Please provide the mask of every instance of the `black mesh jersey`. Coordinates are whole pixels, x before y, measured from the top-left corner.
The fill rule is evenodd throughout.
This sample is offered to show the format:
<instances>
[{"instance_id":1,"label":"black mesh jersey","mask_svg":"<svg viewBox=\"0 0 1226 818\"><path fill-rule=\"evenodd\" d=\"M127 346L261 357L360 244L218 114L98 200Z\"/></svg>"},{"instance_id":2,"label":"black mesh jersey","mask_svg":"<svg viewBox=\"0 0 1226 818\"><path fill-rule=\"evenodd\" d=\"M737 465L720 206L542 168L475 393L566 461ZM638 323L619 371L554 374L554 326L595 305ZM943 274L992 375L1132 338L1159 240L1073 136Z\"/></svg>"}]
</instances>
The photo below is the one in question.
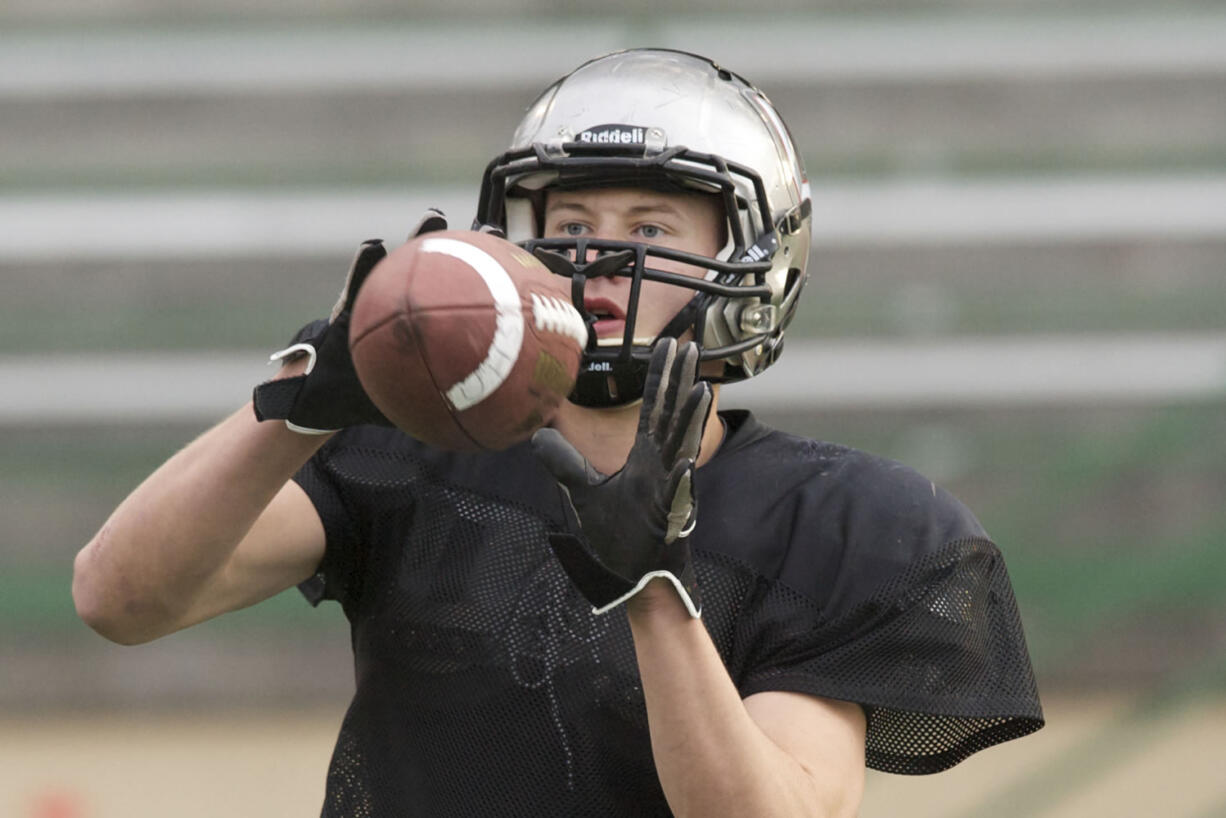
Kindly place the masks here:
<instances>
[{"instance_id":1,"label":"black mesh jersey","mask_svg":"<svg viewBox=\"0 0 1226 818\"><path fill-rule=\"evenodd\" d=\"M301 586L310 600L337 599L351 622L357 690L343 722L329 771L323 816L652 816L669 814L652 762L644 703L624 607L596 617L554 560L545 535L565 525L561 490L524 444L501 453L457 454L430 449L391 429L361 427L337 434L297 476L322 516L328 543L319 573ZM868 715L867 764L901 774L939 771L990 745L1032 732L1044 722L1003 557L961 503L909 468L844 447L802 439L769 429L744 412L725 412L729 435L713 459L695 473L698 524L691 538L703 601L703 620L742 695L776 689L860 702Z\"/></svg>"}]
</instances>

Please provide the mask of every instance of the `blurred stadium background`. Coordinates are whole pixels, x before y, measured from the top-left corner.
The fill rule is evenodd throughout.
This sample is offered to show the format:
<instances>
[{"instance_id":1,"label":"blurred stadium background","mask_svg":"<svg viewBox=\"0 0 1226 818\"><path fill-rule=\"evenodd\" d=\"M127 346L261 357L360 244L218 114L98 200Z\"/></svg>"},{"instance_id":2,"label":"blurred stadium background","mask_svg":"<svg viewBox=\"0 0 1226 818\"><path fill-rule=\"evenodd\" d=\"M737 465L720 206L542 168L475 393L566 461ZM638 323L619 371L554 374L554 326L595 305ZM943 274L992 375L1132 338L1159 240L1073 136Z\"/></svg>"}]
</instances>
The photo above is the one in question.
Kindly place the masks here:
<instances>
[{"instance_id":1,"label":"blurred stadium background","mask_svg":"<svg viewBox=\"0 0 1226 818\"><path fill-rule=\"evenodd\" d=\"M1218 768L1226 718L1226 3L1113 0L769 0L750 9L729 0L599 3L594 0L273 0L200 4L177 0L3 0L0 4L0 667L0 814L22 818L318 814L327 756L352 684L346 628L338 608L313 611L293 593L147 647L112 647L75 620L69 590L72 557L120 499L167 455L246 398L267 353L331 303L356 241L375 235L399 239L425 204L441 204L460 226L471 220L480 173L537 89L592 54L630 45L663 45L705 52L768 89L804 147L814 189L817 239L804 307L783 360L754 389L728 388L725 403L753 406L770 423L899 458L925 471L970 503L1006 551L1050 718L1046 730L928 779L871 776L864 817L1226 816L1226 783Z\"/></svg>"}]
</instances>

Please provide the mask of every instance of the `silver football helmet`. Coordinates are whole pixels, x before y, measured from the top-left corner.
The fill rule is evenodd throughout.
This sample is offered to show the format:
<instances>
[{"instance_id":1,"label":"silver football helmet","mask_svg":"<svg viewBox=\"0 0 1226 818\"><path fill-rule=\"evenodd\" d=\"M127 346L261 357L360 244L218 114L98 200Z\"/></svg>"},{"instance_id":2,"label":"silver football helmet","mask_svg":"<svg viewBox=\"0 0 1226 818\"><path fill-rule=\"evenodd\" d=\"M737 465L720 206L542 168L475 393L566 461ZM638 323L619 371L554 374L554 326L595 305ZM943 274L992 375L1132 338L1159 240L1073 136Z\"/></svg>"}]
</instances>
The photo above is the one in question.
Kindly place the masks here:
<instances>
[{"instance_id":1,"label":"silver football helmet","mask_svg":"<svg viewBox=\"0 0 1226 818\"><path fill-rule=\"evenodd\" d=\"M806 275L810 238L811 204L806 173L786 126L768 99L747 81L703 57L673 50L641 49L617 52L589 61L548 88L530 108L514 134L510 148L486 167L478 208L477 226L495 226L539 257L556 273L570 277L573 303L591 326L597 318L583 310L584 281L603 274L632 277L630 304L635 306L643 279L692 288L695 295L660 335L678 337L691 329L704 361L722 361L721 373L703 376L716 383L740 380L761 372L780 355L784 331L793 315ZM727 246L714 258L636 243L582 237L542 238L545 191L554 188L589 188L614 186L706 192L721 195L727 220ZM598 345L592 332L572 400L588 407L618 405L640 398L651 346L634 338L632 317L628 315L624 339L612 345ZM652 259L685 261L708 271L704 280L651 269Z\"/></svg>"}]
</instances>

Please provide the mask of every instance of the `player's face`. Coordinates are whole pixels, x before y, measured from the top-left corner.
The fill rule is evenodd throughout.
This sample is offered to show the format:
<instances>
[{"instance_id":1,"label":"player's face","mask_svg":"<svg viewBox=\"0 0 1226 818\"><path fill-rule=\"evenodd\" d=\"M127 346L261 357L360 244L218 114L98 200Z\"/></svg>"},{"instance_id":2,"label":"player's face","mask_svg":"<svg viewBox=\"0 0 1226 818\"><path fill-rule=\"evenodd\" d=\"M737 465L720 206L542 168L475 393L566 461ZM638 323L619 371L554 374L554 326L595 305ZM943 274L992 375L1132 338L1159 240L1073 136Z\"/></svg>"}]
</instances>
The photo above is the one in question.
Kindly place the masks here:
<instances>
[{"instance_id":1,"label":"player's face","mask_svg":"<svg viewBox=\"0 0 1226 818\"><path fill-rule=\"evenodd\" d=\"M583 237L635 242L666 247L713 257L724 247L724 216L721 201L714 195L657 192L632 187L550 192L546 200L545 237ZM622 341L631 279L621 276L592 279L585 286L585 309L599 317L595 327L598 338L610 343ZM636 342L648 345L694 295L693 289L649 281L643 281L635 327ZM652 268L701 278L707 273L704 269L682 263L653 258L649 261Z\"/></svg>"}]
</instances>

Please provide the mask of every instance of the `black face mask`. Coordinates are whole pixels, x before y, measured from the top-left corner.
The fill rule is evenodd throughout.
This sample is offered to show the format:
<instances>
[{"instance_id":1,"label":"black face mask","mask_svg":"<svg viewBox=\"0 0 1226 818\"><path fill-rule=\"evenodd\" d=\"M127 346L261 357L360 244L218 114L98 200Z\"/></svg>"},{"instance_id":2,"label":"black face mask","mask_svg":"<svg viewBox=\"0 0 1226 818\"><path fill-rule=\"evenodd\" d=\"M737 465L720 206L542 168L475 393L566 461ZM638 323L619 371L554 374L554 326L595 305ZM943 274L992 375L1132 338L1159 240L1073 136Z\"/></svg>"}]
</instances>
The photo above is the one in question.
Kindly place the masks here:
<instances>
[{"instance_id":1,"label":"black face mask","mask_svg":"<svg viewBox=\"0 0 1226 818\"><path fill-rule=\"evenodd\" d=\"M613 407L641 399L652 347L634 343L638 307L643 281L653 281L688 288L695 294L656 336L678 338L689 330L698 341L704 337L707 308L718 298L758 297L769 304L770 290L764 283L748 286L739 283L747 273L758 272L745 263L720 262L698 254L633 242L583 238L534 239L521 243L555 274L570 277L572 302L589 327L589 340L570 401L579 405L591 407ZM631 279L622 342L615 346L597 346L594 327L597 317L585 309L585 291L588 280L604 277L621 277ZM716 272L712 281L649 267L653 259L677 261ZM764 337L755 337L745 341L701 351L701 361L719 359L761 343ZM763 267L759 275L769 269L769 261L752 266ZM583 263L575 259L592 259Z\"/></svg>"}]
</instances>

